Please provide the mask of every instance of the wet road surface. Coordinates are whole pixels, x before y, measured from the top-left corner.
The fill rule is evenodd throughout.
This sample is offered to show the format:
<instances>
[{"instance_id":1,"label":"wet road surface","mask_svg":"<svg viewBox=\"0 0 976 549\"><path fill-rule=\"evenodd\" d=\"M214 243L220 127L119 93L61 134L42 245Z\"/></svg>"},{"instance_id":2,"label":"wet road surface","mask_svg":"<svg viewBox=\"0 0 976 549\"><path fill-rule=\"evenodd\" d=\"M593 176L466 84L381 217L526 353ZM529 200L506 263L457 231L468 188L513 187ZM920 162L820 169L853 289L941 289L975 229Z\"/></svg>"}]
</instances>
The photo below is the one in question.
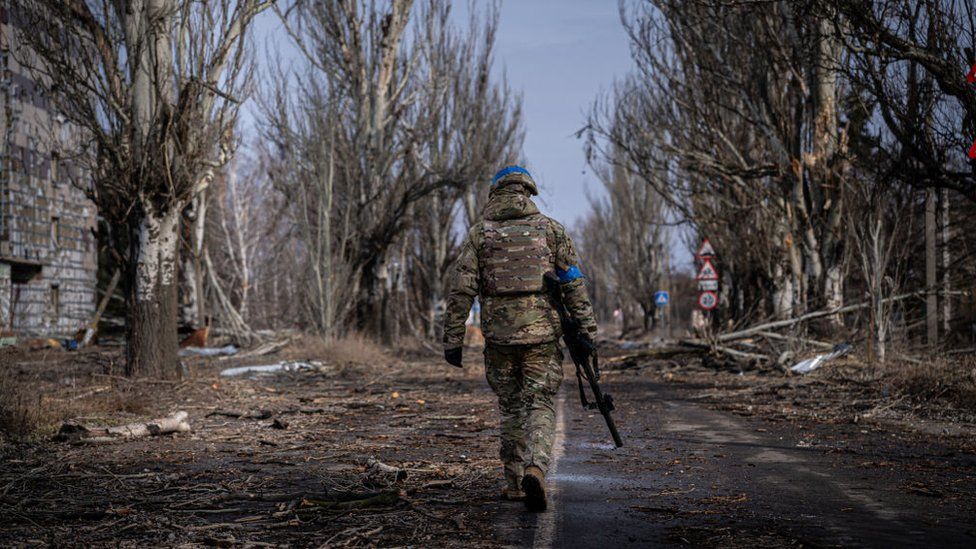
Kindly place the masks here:
<instances>
[{"instance_id":1,"label":"wet road surface","mask_svg":"<svg viewBox=\"0 0 976 549\"><path fill-rule=\"evenodd\" d=\"M627 445L615 450L600 416L580 409L573 382L564 384L560 401L559 452L555 470L550 472L551 512L538 515L525 514L519 504L508 504L499 524L499 534L506 545L528 547L646 547L650 546L829 547L976 547L976 455L957 452L932 441L855 425L810 425L787 422L768 422L704 408L679 388L622 372L605 376L605 387L617 399L617 422Z\"/></svg>"}]
</instances>

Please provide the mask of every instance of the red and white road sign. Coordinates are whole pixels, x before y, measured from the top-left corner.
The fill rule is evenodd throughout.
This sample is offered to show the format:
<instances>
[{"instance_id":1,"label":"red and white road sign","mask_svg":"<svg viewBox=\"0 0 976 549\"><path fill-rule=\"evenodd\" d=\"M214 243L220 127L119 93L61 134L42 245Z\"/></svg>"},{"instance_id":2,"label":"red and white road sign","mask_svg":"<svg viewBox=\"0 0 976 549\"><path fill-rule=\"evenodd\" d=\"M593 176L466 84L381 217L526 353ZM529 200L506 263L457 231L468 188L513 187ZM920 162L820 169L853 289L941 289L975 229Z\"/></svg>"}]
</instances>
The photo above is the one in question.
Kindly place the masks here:
<instances>
[{"instance_id":1,"label":"red and white road sign","mask_svg":"<svg viewBox=\"0 0 976 549\"><path fill-rule=\"evenodd\" d=\"M718 272L712 264L710 259L705 258L701 268L700 269L697 276L697 280L719 280Z\"/></svg>"},{"instance_id":2,"label":"red and white road sign","mask_svg":"<svg viewBox=\"0 0 976 549\"><path fill-rule=\"evenodd\" d=\"M696 254L697 257L701 258L712 257L716 255L714 249L710 243L708 239L704 239L701 245Z\"/></svg>"},{"instance_id":3,"label":"red and white road sign","mask_svg":"<svg viewBox=\"0 0 976 549\"><path fill-rule=\"evenodd\" d=\"M716 293L711 291L701 292L698 299L698 303L701 308L705 310L711 310L717 307L718 303L718 297Z\"/></svg>"}]
</instances>

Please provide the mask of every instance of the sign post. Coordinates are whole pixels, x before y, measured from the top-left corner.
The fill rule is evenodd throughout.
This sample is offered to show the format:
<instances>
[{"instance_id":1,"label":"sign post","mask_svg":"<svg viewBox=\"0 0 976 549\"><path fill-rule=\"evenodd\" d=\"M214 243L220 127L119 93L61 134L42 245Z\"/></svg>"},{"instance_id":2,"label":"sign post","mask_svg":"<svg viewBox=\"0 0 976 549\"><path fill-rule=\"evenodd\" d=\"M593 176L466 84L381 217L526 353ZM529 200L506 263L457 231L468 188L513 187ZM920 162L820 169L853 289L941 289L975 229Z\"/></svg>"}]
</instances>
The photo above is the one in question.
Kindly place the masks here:
<instances>
[{"instance_id":1,"label":"sign post","mask_svg":"<svg viewBox=\"0 0 976 549\"><path fill-rule=\"evenodd\" d=\"M696 277L698 285L699 294L697 302L699 307L705 312L706 316L719 305L719 297L718 293L720 276L712 261L716 254L715 250L707 238L702 240L702 242L696 254L696 259L701 263Z\"/></svg>"}]
</instances>

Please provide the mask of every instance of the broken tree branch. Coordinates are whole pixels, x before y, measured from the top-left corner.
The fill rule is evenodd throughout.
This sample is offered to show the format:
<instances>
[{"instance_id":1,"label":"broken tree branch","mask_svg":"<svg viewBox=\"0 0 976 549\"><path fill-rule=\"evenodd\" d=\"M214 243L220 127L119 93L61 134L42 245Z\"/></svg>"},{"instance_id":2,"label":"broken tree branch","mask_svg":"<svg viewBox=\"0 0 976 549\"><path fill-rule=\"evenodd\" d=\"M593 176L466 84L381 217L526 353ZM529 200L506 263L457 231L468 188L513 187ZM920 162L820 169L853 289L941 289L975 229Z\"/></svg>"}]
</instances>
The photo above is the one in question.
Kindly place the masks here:
<instances>
[{"instance_id":1,"label":"broken tree branch","mask_svg":"<svg viewBox=\"0 0 976 549\"><path fill-rule=\"evenodd\" d=\"M788 327L807 321L839 314L847 313L864 309L871 306L872 302L862 302L862 303L826 310L822 310L804 314L798 317L765 323L742 330L718 335L715 339L720 342L726 342L747 337L771 330ZM883 303L900 301L914 297L924 296L929 293L924 290L894 296L882 299Z\"/></svg>"},{"instance_id":2,"label":"broken tree branch","mask_svg":"<svg viewBox=\"0 0 976 549\"><path fill-rule=\"evenodd\" d=\"M122 426L108 427L88 427L75 423L66 422L62 425L56 438L57 440L78 443L99 443L167 434L181 432L190 432L190 426L187 421L188 415L184 410L167 417L143 423L134 423Z\"/></svg>"}]
</instances>

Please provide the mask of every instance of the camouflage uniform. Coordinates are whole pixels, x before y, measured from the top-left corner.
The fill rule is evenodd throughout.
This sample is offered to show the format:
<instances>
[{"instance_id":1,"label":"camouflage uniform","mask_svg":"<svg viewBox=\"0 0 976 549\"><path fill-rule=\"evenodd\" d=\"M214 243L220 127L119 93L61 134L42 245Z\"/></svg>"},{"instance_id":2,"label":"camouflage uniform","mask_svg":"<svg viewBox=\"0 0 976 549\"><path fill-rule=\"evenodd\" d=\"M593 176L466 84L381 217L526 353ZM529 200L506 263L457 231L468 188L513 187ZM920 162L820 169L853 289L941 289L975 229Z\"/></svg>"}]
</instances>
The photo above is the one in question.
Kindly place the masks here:
<instances>
[{"instance_id":1,"label":"camouflage uniform","mask_svg":"<svg viewBox=\"0 0 976 549\"><path fill-rule=\"evenodd\" d=\"M543 290L542 276L547 271L559 274L568 308L591 334L595 334L596 326L573 244L562 225L541 214L528 195L537 193L535 185L527 173L515 173L502 178L495 183L483 212L483 220L470 229L454 268L445 316L444 349L461 348L465 330L464 323L475 296L479 296L485 347L486 378L498 397L501 414L501 456L509 489L517 490L526 466L536 465L545 473L549 466L555 429L554 399L563 377L561 351L557 339L562 336L557 314ZM544 256L520 262L521 254L533 254L541 250Z\"/></svg>"}]
</instances>

